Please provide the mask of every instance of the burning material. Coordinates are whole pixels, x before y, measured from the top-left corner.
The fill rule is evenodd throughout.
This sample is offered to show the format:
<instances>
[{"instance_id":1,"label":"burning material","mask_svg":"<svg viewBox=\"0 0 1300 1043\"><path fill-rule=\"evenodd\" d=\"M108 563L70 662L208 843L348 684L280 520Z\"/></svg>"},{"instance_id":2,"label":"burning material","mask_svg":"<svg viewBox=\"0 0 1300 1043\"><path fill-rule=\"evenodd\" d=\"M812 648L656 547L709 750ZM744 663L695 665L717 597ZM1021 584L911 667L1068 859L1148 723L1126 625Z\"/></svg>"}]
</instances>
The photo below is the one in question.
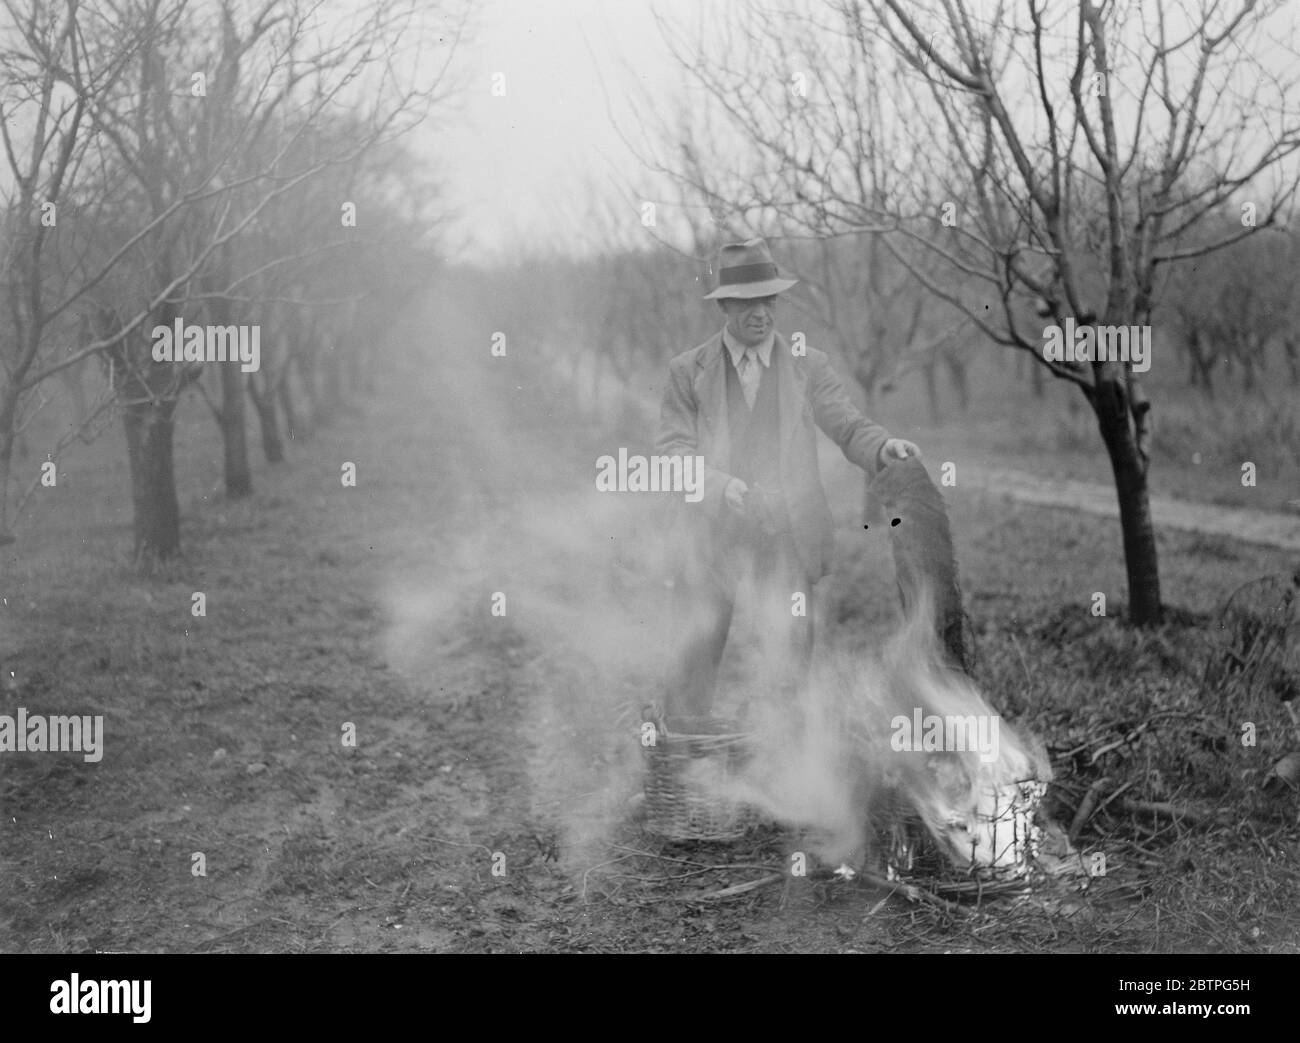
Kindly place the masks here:
<instances>
[{"instance_id":1,"label":"burning material","mask_svg":"<svg viewBox=\"0 0 1300 1043\"><path fill-rule=\"evenodd\" d=\"M682 748L672 785L690 784L691 799L723 811L747 807L802 831L804 848L832 867L882 872L892 879L916 875L1012 879L1026 875L1043 833L1035 817L1051 774L1045 753L1020 737L998 716L966 674L949 666L923 611L907 620L878 658L824 665L801 699L793 725L789 707L774 707L747 723L746 758L729 762L715 755L708 780L697 774L702 765ZM664 793L655 800L670 813L659 816L670 827L684 801ZM663 755L673 749L670 735L666 747L646 751L648 761L670 767ZM647 779L648 794L661 780Z\"/></svg>"},{"instance_id":2,"label":"burning material","mask_svg":"<svg viewBox=\"0 0 1300 1043\"><path fill-rule=\"evenodd\" d=\"M891 880L913 875L1014 878L1026 875L1043 833L1035 817L1051 774L1045 753L1018 736L994 711L968 676L950 666L926 613L928 595L922 591L913 614L877 658L824 665L795 708L770 706L747 722L744 735L678 736L660 733L656 746L645 748L647 808L652 832L680 839L725 839L740 835L758 813L804 831L806 848L827 865L882 869Z\"/></svg>"},{"instance_id":3,"label":"burning material","mask_svg":"<svg viewBox=\"0 0 1300 1043\"><path fill-rule=\"evenodd\" d=\"M1020 875L1026 872L1042 838L1035 816L1051 773L1044 751L1029 749L996 715L969 678L974 651L962 604L954 551L943 499L920 461L906 460L884 468L870 490L892 522L889 532L906 625L886 652L883 682L887 698L900 712L891 717L891 753L913 758L887 772L883 785L891 796L880 804L886 872L893 877L911 871L924 852L926 836L952 867L978 875Z\"/></svg>"},{"instance_id":4,"label":"burning material","mask_svg":"<svg viewBox=\"0 0 1300 1043\"><path fill-rule=\"evenodd\" d=\"M889 739L872 735L863 769L871 773L873 760L884 766L878 770L880 792L868 812L888 875L897 877L923 867L927 856L937 853L948 867L977 876L1000 877L1025 875L1043 834L1035 818L1051 775L1046 753L1027 744L996 714L967 675L948 665L930 621L928 594L922 589L915 603L918 608L885 652L876 713L890 718ZM924 868L937 872L945 867L931 856Z\"/></svg>"},{"instance_id":5,"label":"burning material","mask_svg":"<svg viewBox=\"0 0 1300 1043\"><path fill-rule=\"evenodd\" d=\"M991 707L967 673L973 651L961 601L947 520L941 497L919 462L905 461L885 467L875 492L893 523L889 527L905 618L902 626L878 656L831 656L795 700L757 700L744 723L744 737L687 737L647 751L647 804L662 833L679 836L737 836L744 808L803 831L799 844L843 878L883 873L891 879L920 875L1015 880L1026 876L1044 834L1036 816L1051 774L1045 751L1016 734ZM744 758L719 746L743 740ZM707 819L708 806L723 818Z\"/></svg>"},{"instance_id":6,"label":"burning material","mask_svg":"<svg viewBox=\"0 0 1300 1043\"><path fill-rule=\"evenodd\" d=\"M1026 875L1044 837L1042 827L1034 820L1047 783L1032 778L999 785L989 782L977 788L972 801L963 794L948 804L937 800L913 808L914 813L889 822L882 854L889 879L900 879L924 868L931 875L943 875L951 868L964 875L986 878L1012 878ZM925 859L931 848L946 861L943 865L935 858Z\"/></svg>"}]
</instances>

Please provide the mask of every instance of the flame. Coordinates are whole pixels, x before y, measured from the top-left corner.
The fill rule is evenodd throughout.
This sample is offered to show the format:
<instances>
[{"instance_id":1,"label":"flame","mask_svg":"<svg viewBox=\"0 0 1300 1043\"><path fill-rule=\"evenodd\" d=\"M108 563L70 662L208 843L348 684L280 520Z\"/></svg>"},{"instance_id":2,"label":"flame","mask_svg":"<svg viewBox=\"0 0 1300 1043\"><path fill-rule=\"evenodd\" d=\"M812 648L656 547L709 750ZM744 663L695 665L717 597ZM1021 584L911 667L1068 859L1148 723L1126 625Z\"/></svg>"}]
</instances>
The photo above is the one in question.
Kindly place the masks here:
<instances>
[{"instance_id":1,"label":"flame","mask_svg":"<svg viewBox=\"0 0 1300 1043\"><path fill-rule=\"evenodd\" d=\"M964 749L916 750L881 749L878 742L873 752L886 760L885 775L899 797L914 810L949 859L960 867L999 869L1023 868L1034 852L1037 836L1032 817L1051 777L1050 764L1041 743L1032 744L1004 723L968 676L945 663L930 621L929 598L922 596L916 610L884 651L885 697L899 716L966 723L966 734L956 737L970 739L971 721L996 741L973 751L967 741ZM955 737L946 729L944 740Z\"/></svg>"},{"instance_id":2,"label":"flame","mask_svg":"<svg viewBox=\"0 0 1300 1043\"><path fill-rule=\"evenodd\" d=\"M923 824L946 857L959 868L1022 871L1033 854L1038 834L1032 818L1050 778L1050 766L1042 745L1016 733L1002 721L969 677L946 662L937 639L928 598L924 591L906 620L876 657L842 657L821 667L794 707L768 704L751 725L754 753L743 776L726 787L725 799L753 804L775 819L804 829L810 848L827 865L864 865L874 853L890 873L907 869L913 843L907 824ZM947 728L937 749L919 743L900 750L900 721L952 721L965 726L965 739L984 735L991 743L953 742L963 730Z\"/></svg>"}]
</instances>

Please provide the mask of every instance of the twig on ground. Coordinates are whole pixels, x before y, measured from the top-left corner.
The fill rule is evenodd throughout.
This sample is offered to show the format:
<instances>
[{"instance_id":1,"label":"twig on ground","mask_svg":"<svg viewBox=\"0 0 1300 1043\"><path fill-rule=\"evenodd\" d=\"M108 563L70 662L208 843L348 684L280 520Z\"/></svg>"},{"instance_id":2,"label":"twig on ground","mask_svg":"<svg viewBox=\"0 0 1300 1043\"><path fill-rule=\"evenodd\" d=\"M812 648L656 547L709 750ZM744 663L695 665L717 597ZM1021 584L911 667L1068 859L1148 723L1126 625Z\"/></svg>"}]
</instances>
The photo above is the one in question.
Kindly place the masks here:
<instances>
[{"instance_id":1,"label":"twig on ground","mask_svg":"<svg viewBox=\"0 0 1300 1043\"><path fill-rule=\"evenodd\" d=\"M1106 797L1106 799L1097 807L1096 812L1099 813L1115 800L1123 793L1134 785L1137 780L1128 780Z\"/></svg>"},{"instance_id":2,"label":"twig on ground","mask_svg":"<svg viewBox=\"0 0 1300 1043\"><path fill-rule=\"evenodd\" d=\"M752 891L769 884L779 882L785 878L786 874L782 872L769 874L756 880L732 886L698 896L694 896L694 900L715 900L732 897Z\"/></svg>"},{"instance_id":3,"label":"twig on ground","mask_svg":"<svg viewBox=\"0 0 1300 1043\"><path fill-rule=\"evenodd\" d=\"M888 902L890 895L887 895L878 901L868 912L864 918L864 920L873 916Z\"/></svg>"},{"instance_id":4,"label":"twig on ground","mask_svg":"<svg viewBox=\"0 0 1300 1043\"><path fill-rule=\"evenodd\" d=\"M1128 745L1150 727L1151 719L1142 722L1122 737L1095 750L1088 764L1094 764L1105 754L1123 746Z\"/></svg>"},{"instance_id":5,"label":"twig on ground","mask_svg":"<svg viewBox=\"0 0 1300 1043\"><path fill-rule=\"evenodd\" d=\"M1130 838L1119 838L1111 842L1119 848L1127 851L1127 857L1138 863L1159 866L1163 864L1163 860L1158 857L1143 845Z\"/></svg>"},{"instance_id":6,"label":"twig on ground","mask_svg":"<svg viewBox=\"0 0 1300 1043\"><path fill-rule=\"evenodd\" d=\"M1135 813L1144 813L1156 816L1163 816L1175 819L1181 818L1195 823L1218 822L1231 813L1230 809L1218 809L1214 811L1205 811L1167 802L1153 802L1126 800L1121 805L1124 810Z\"/></svg>"},{"instance_id":7,"label":"twig on ground","mask_svg":"<svg viewBox=\"0 0 1300 1043\"><path fill-rule=\"evenodd\" d=\"M864 870L856 875L861 880L894 891L901 891L909 900L923 902L944 910L950 914L962 913L962 907L958 904L939 897L915 885L900 881L891 881L872 872Z\"/></svg>"},{"instance_id":8,"label":"twig on ground","mask_svg":"<svg viewBox=\"0 0 1300 1043\"><path fill-rule=\"evenodd\" d=\"M1089 733L1087 738L1082 742L1076 746L1068 750L1062 752L1060 756L1064 759L1068 760L1090 748L1094 742L1098 741L1099 736Z\"/></svg>"},{"instance_id":9,"label":"twig on ground","mask_svg":"<svg viewBox=\"0 0 1300 1043\"><path fill-rule=\"evenodd\" d=\"M1068 841L1073 844L1093 812L1101 793L1110 783L1109 777L1104 776L1092 782L1073 818L1067 834Z\"/></svg>"},{"instance_id":10,"label":"twig on ground","mask_svg":"<svg viewBox=\"0 0 1300 1043\"><path fill-rule=\"evenodd\" d=\"M481 844L455 841L430 835L420 835L414 839L426 840L448 845L467 848L477 849L486 852L490 857L493 853L491 849Z\"/></svg>"},{"instance_id":11,"label":"twig on ground","mask_svg":"<svg viewBox=\"0 0 1300 1043\"><path fill-rule=\"evenodd\" d=\"M589 875L596 870L624 861L635 856L629 855L625 855L595 865L590 867L584 871L581 895L585 900L587 891Z\"/></svg>"},{"instance_id":12,"label":"twig on ground","mask_svg":"<svg viewBox=\"0 0 1300 1043\"><path fill-rule=\"evenodd\" d=\"M236 936L255 930L267 921L270 917L263 917L252 922L213 938L202 941L195 946L195 952L223 943Z\"/></svg>"}]
</instances>

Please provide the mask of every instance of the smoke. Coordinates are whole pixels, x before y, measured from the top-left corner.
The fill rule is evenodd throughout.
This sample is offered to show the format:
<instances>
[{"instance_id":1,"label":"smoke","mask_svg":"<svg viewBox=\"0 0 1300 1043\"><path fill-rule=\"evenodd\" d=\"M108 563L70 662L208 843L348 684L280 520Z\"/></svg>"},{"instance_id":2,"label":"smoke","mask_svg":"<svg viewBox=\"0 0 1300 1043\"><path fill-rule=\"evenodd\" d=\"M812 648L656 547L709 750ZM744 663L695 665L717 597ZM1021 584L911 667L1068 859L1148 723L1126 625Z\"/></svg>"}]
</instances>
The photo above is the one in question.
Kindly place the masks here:
<instances>
[{"instance_id":1,"label":"smoke","mask_svg":"<svg viewBox=\"0 0 1300 1043\"><path fill-rule=\"evenodd\" d=\"M554 410L542 421L537 401L549 394L544 377L530 384L526 367L508 366L477 349L441 357L429 385L437 388L437 405L416 437L433 448L440 479L437 500L410 502L411 522L437 534L412 540L410 556L385 579L383 595L389 621L384 642L389 661L432 699L449 698L447 679L485 658L494 664L489 684L509 710L505 736L529 775L528 815L555 825L572 868L594 865L604 844L623 832L645 781L640 731L644 708L659 699L674 644L664 540L655 518L665 494L597 492L597 460L620 447L589 433L592 424ZM910 606L908 618L874 655L827 648L823 636L809 682L793 692L770 682L790 667L764 636L778 623L757 613L742 586L719 679L714 712L743 719L750 753L739 776L709 775L717 800L743 800L773 820L802 830L808 851L829 864L864 864L901 809L919 816L955 861L962 852L988 865L1002 857L996 840L987 836L990 795L1022 778L1047 779L1047 758L1007 728L967 676L948 668L937 643L927 596ZM899 719L924 722L929 718L975 719L963 748L952 748L961 731L940 732L940 748L930 748L923 733L901 743ZM462 338L480 346L490 339L478 330Z\"/></svg>"},{"instance_id":2,"label":"smoke","mask_svg":"<svg viewBox=\"0 0 1300 1043\"><path fill-rule=\"evenodd\" d=\"M915 610L875 654L837 650L825 654L793 701L750 708L751 758L739 777L718 784L717 799L747 803L770 818L801 831L807 849L827 865L863 865L881 856L878 846L906 816L921 820L950 859L959 865L1004 866L1025 853L1010 850L1011 834L1026 823L1011 821L1010 802L1029 814L1031 792L1016 785L1024 779L1043 785L1051 776L1045 752L1021 738L1003 722L969 678L947 664L937 641L928 589L922 587Z\"/></svg>"},{"instance_id":3,"label":"smoke","mask_svg":"<svg viewBox=\"0 0 1300 1043\"><path fill-rule=\"evenodd\" d=\"M599 424L578 412L526 346L511 340L504 359L489 354L494 321L468 312L466 303L443 298L417 334L439 331L436 351L415 355L401 383L422 419L410 438L414 451L400 466L432 472L434 482L396 482L409 495L396 501L405 551L380 580L379 595L387 622L381 640L387 662L432 705L481 701L489 706L493 738L529 779L522 807L502 808L488 828L506 829L527 821L557 828L575 867L590 863L595 847L616 834L641 786L640 709L659 695L667 640L667 590L655 516L659 494L601 493L595 488L599 457L618 453L619 443L598 433Z\"/></svg>"}]
</instances>

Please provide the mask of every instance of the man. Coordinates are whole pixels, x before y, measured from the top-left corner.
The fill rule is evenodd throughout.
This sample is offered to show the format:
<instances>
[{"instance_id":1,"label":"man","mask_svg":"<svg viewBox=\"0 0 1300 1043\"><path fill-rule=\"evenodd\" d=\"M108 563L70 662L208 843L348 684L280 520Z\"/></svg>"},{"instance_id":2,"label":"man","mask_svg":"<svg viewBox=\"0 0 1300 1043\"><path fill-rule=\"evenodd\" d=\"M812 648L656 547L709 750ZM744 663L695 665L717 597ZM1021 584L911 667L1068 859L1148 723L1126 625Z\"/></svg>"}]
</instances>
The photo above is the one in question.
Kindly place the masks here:
<instances>
[{"instance_id":1,"label":"man","mask_svg":"<svg viewBox=\"0 0 1300 1043\"><path fill-rule=\"evenodd\" d=\"M744 580L752 583L761 629L765 679L788 694L806 678L812 650L812 585L827 571L833 552L833 525L818 470L815 426L821 428L851 461L873 476L888 458L920 457L919 449L910 441L894 438L856 409L821 350L799 347L798 352L774 329L777 296L798 282L777 269L765 240L757 238L720 249L716 288L703 299L718 301L725 318L724 328L705 343L672 359L663 400L655 453L704 457L703 499L679 504L671 539L675 540L674 620L677 645L665 684L666 727L684 734L716 730L710 712L717 673L729 633L737 591Z\"/></svg>"}]
</instances>

